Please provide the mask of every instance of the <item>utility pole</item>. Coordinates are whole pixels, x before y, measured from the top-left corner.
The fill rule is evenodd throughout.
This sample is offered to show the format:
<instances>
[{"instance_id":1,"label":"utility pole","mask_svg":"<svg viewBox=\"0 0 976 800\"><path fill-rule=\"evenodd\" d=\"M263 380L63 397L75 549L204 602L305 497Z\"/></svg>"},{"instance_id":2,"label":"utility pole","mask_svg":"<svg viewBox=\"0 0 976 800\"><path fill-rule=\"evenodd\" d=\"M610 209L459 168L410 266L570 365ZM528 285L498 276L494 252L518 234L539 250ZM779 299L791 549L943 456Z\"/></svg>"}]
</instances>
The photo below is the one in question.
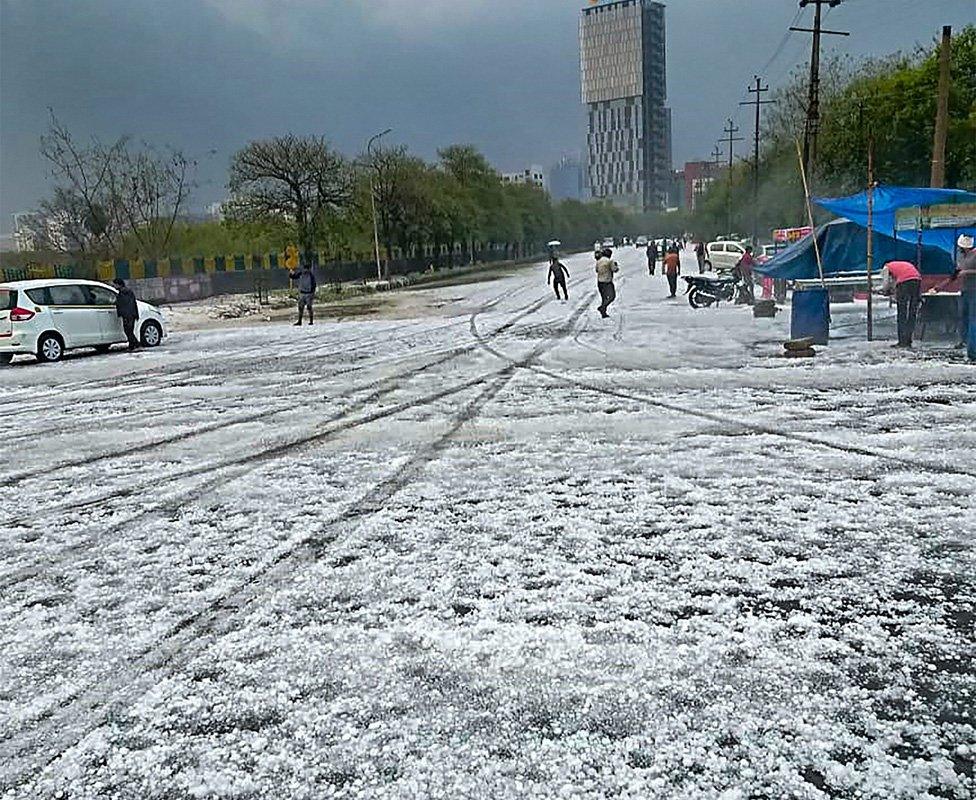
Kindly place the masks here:
<instances>
[{"instance_id":1,"label":"utility pole","mask_svg":"<svg viewBox=\"0 0 976 800\"><path fill-rule=\"evenodd\" d=\"M947 135L951 45L952 30L951 26L943 26L939 62L939 76L937 114L936 118L930 184L931 188L943 188L945 183L945 154Z\"/></svg>"},{"instance_id":2,"label":"utility pole","mask_svg":"<svg viewBox=\"0 0 976 800\"><path fill-rule=\"evenodd\" d=\"M763 86L760 76L754 76L755 86L748 89L750 94L755 94L755 100L741 102L740 105L755 105L755 113L754 151L753 174L753 229L752 242L754 248L758 247L759 193L759 170L761 123L761 106L767 104L771 104L775 101L761 99L762 95L770 90L768 85Z\"/></svg>"},{"instance_id":3,"label":"utility pole","mask_svg":"<svg viewBox=\"0 0 976 800\"><path fill-rule=\"evenodd\" d=\"M867 339L870 343L873 339L873 269L874 261L873 238L873 220L875 181L874 176L874 140L873 133L868 135L868 168L867 205L867 271L866 275L867 283Z\"/></svg>"},{"instance_id":4,"label":"utility pole","mask_svg":"<svg viewBox=\"0 0 976 800\"><path fill-rule=\"evenodd\" d=\"M807 32L813 34L807 110L804 132L802 159L804 170L809 180L813 178L812 171L816 156L816 146L820 120L819 100L820 96L820 64L821 36L825 34L847 36L848 32L825 30L822 26L822 6L827 5L832 8L840 4L841 0L799 0L800 9L810 5L815 5L814 28L790 27L791 31Z\"/></svg>"},{"instance_id":5,"label":"utility pole","mask_svg":"<svg viewBox=\"0 0 976 800\"><path fill-rule=\"evenodd\" d=\"M713 163L714 168L717 170L720 166L722 158L722 152L720 147L716 144L711 155Z\"/></svg>"},{"instance_id":6,"label":"utility pole","mask_svg":"<svg viewBox=\"0 0 976 800\"><path fill-rule=\"evenodd\" d=\"M735 125L732 118L728 118L724 133L727 135L721 141L728 144L728 187L727 210L727 235L731 235L732 221L732 196L733 184L734 142L745 140L741 137L737 137L734 135L740 131L739 127Z\"/></svg>"},{"instance_id":7,"label":"utility pole","mask_svg":"<svg viewBox=\"0 0 976 800\"><path fill-rule=\"evenodd\" d=\"M379 245L377 215L375 193L375 184L374 177L376 170L373 162L372 147L375 142L382 137L391 132L389 128L375 135L368 140L366 149L370 167L370 190L372 217L374 238L374 253L377 272L377 281L383 281L383 272L380 258Z\"/></svg>"},{"instance_id":8,"label":"utility pole","mask_svg":"<svg viewBox=\"0 0 976 800\"><path fill-rule=\"evenodd\" d=\"M866 134L864 121L865 99L861 97L858 101L858 131L861 138L866 138L867 160L867 223L866 240L867 244L866 255L867 311L867 341L873 341L873 278L874 256L874 193L876 188L874 164L874 156L875 144L873 130L868 130Z\"/></svg>"}]
</instances>

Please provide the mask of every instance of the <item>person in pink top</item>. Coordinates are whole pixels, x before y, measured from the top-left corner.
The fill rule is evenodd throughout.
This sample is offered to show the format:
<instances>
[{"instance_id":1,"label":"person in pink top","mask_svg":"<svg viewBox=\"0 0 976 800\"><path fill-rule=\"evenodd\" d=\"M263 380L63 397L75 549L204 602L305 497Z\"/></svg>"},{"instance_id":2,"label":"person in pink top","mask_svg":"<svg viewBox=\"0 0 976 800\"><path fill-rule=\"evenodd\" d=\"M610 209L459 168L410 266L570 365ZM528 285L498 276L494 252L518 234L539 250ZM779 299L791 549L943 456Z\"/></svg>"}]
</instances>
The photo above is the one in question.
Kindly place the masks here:
<instances>
[{"instance_id":1,"label":"person in pink top","mask_svg":"<svg viewBox=\"0 0 976 800\"><path fill-rule=\"evenodd\" d=\"M897 307L898 347L911 347L921 298L921 274L912 263L905 261L891 261L886 263L882 271L883 279L881 291L886 294L895 294Z\"/></svg>"}]
</instances>

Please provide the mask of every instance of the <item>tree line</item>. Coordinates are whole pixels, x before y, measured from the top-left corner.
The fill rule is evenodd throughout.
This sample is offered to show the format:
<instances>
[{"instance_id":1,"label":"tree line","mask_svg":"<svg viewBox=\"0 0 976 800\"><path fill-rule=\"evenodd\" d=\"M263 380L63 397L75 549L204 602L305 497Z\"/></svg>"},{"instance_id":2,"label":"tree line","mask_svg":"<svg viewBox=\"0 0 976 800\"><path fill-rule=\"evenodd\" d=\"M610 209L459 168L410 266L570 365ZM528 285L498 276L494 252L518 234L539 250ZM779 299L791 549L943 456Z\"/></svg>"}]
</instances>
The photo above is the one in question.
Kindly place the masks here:
<instances>
[{"instance_id":1,"label":"tree line","mask_svg":"<svg viewBox=\"0 0 976 800\"><path fill-rule=\"evenodd\" d=\"M250 142L232 156L227 181L229 200L223 204L223 222L189 222L186 217L194 185L195 162L180 152L122 138L108 145L94 138L82 144L53 114L48 133L42 138L41 152L50 164L56 189L41 203L32 221L37 250L63 251L80 260L280 252L288 244L338 260L372 259L374 246L373 205L382 258L427 258L436 262L449 253L473 260L477 252L489 249L516 256L535 250L555 236L569 246L585 246L604 236L632 233L635 217L604 202L554 201L537 186L504 182L482 153L470 145L455 144L441 149L432 164L400 146L380 148L354 158L343 156L322 136L289 134ZM58 220L55 236L47 220Z\"/></svg>"},{"instance_id":2,"label":"tree line","mask_svg":"<svg viewBox=\"0 0 976 800\"><path fill-rule=\"evenodd\" d=\"M875 180L889 185L928 186L935 123L938 80L938 44L914 52L861 61L839 58L828 59L822 67L820 136L811 189L815 196L845 195L863 190L867 184L867 154L869 141L873 142ZM786 84L775 92L763 125L758 208L761 231L803 224L806 217L795 141L801 136L806 109L807 75L797 69ZM952 48L948 138L946 152L946 186L976 190L976 26L969 26L954 37ZM731 190L733 231L751 232L754 202L751 159L734 165L730 184L727 173L712 184L685 225L706 238L728 232L727 209Z\"/></svg>"}]
</instances>

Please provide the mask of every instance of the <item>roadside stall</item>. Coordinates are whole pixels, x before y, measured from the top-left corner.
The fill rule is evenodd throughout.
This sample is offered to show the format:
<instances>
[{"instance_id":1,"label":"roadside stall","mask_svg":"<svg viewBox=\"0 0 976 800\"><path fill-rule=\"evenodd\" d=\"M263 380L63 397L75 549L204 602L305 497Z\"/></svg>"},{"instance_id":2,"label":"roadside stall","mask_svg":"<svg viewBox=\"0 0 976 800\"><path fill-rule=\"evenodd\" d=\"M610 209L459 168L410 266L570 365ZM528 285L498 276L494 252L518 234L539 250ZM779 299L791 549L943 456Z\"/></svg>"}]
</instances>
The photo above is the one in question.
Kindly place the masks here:
<instances>
[{"instance_id":1,"label":"roadside stall","mask_svg":"<svg viewBox=\"0 0 976 800\"><path fill-rule=\"evenodd\" d=\"M953 272L956 259L956 241L961 233L976 234L976 193L951 189L878 186L870 192L865 191L845 198L821 199L814 201L822 208L853 221L867 229L876 240L880 235L888 235L915 247L911 257L900 258L914 263L921 273L923 298L920 313L919 338L936 333L955 332L959 315L960 287L946 282L945 277ZM876 260L879 269L889 258ZM869 303L869 331L871 324L871 308ZM944 268L946 254L950 259Z\"/></svg>"},{"instance_id":2,"label":"roadside stall","mask_svg":"<svg viewBox=\"0 0 976 800\"><path fill-rule=\"evenodd\" d=\"M794 338L812 336L824 344L829 327L829 301L843 291L844 298L852 292L867 290L867 229L849 220L840 219L819 227L816 234L823 274L821 278L813 236L804 237L767 262L756 267L755 271L761 275L790 282L794 290ZM886 262L896 260L916 261L918 245L875 232L873 236L873 274L877 274ZM922 272L934 281L943 280L954 271L951 255L938 247L922 244Z\"/></svg>"}]
</instances>

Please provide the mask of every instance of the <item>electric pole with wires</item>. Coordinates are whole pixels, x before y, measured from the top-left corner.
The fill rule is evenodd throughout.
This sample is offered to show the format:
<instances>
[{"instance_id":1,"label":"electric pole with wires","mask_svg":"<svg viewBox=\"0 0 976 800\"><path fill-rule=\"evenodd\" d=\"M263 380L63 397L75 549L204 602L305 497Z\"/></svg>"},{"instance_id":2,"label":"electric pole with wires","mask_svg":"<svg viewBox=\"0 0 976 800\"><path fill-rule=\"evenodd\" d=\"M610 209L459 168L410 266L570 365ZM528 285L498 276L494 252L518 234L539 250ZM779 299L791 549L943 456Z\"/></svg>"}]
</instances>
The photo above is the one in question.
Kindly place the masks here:
<instances>
[{"instance_id":1,"label":"electric pole with wires","mask_svg":"<svg viewBox=\"0 0 976 800\"><path fill-rule=\"evenodd\" d=\"M729 117L724 132L727 135L720 141L728 145L728 187L727 210L727 235L731 235L733 207L732 199L733 187L734 142L745 140L741 137L734 136L741 130L734 123L733 119Z\"/></svg>"},{"instance_id":2,"label":"electric pole with wires","mask_svg":"<svg viewBox=\"0 0 976 800\"><path fill-rule=\"evenodd\" d=\"M761 126L761 109L763 105L772 104L773 100L763 100L762 95L770 90L768 85L763 86L761 79L758 75L754 77L755 86L748 89L749 93L756 95L754 100L741 102L740 105L755 105L754 153L753 160L753 228L752 241L754 248L758 248L759 192L760 148Z\"/></svg>"},{"instance_id":3,"label":"electric pole with wires","mask_svg":"<svg viewBox=\"0 0 976 800\"><path fill-rule=\"evenodd\" d=\"M820 56L822 35L831 35L848 36L849 32L826 30L822 27L823 16L822 8L825 4L834 9L843 0L798 0L801 9L814 4L815 10L813 28L789 27L793 31L813 33L813 39L810 66L810 76L802 155L802 161L806 175L812 180L812 171L816 156L816 148L820 119Z\"/></svg>"}]
</instances>

